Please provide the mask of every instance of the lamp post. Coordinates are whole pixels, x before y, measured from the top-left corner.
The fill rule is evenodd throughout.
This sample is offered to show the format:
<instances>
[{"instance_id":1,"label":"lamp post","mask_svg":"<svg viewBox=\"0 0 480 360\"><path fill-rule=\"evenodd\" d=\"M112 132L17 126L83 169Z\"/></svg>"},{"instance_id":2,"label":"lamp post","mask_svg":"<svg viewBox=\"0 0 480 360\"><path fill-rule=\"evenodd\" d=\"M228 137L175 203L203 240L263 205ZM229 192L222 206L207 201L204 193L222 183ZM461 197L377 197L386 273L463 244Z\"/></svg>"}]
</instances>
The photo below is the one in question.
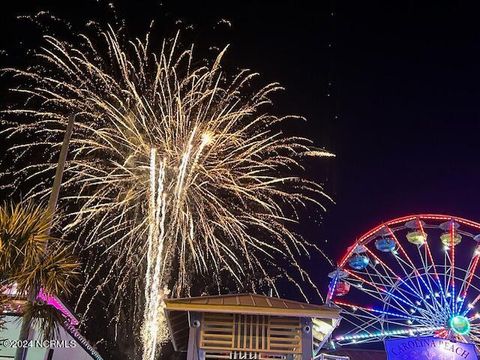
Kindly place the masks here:
<instances>
[{"instance_id":1,"label":"lamp post","mask_svg":"<svg viewBox=\"0 0 480 360\"><path fill-rule=\"evenodd\" d=\"M69 117L58 161L51 194L50 195L47 209L50 216L50 225L47 230L47 233L50 233L56 207L61 186L65 164L68 152L68 148L73 130L75 115L71 114ZM30 321L23 318L19 338L20 341L28 340L31 325ZM27 347L18 347L15 356L15 360L25 360L27 353ZM27 300L31 301L35 301L38 295L39 288L35 287L35 288L31 290Z\"/></svg>"}]
</instances>

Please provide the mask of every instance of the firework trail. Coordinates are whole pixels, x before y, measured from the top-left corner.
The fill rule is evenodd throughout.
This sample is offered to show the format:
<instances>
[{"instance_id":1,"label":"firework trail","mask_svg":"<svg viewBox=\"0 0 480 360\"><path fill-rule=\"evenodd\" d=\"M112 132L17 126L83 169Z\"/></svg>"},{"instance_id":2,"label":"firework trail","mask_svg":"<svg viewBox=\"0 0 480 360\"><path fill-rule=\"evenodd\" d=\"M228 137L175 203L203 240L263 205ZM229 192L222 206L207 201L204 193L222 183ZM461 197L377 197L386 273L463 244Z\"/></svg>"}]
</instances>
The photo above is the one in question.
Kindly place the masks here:
<instances>
[{"instance_id":1,"label":"firework trail","mask_svg":"<svg viewBox=\"0 0 480 360\"><path fill-rule=\"evenodd\" d=\"M285 271L289 272L287 279L297 285L301 281L312 283L296 260L316 246L303 241L289 226L297 221L297 210L310 203L323 207L319 201L324 194L320 185L295 175L302 171L302 161L313 156L331 156L327 151L312 148L308 139L286 136L279 131L279 125L291 117L277 117L267 112L271 94L282 88L276 83L257 89L252 85L257 75L244 69L231 78L224 74L220 65L224 52L220 53L213 64L206 66L194 61L191 48L183 51L176 38L164 42L159 51L152 51L148 36L143 40L128 41L110 28L91 36L80 34L78 42L66 42L51 36L45 36L45 45L37 54L36 65L26 69L5 69L18 80L19 86L12 90L25 98L25 105L4 111L5 134L16 143L9 151L18 161L13 165L14 189L32 183L28 197L40 198L48 196L50 177L55 167L56 154L52 147L59 148L69 113L75 115L75 126L63 186L64 230L76 239L76 249L85 259L86 277L78 302L87 312L95 297L86 296L92 288L99 294L114 288L112 303L121 308L132 288L139 299L143 297L143 359L154 359L157 345L166 331L161 327L163 288L168 287L174 296L189 295L194 276L209 275L219 284L233 282L238 289L261 290L261 286L276 289L275 279ZM280 269L276 259L287 259L293 269ZM292 271L299 275L296 281L292 276Z\"/></svg>"}]
</instances>

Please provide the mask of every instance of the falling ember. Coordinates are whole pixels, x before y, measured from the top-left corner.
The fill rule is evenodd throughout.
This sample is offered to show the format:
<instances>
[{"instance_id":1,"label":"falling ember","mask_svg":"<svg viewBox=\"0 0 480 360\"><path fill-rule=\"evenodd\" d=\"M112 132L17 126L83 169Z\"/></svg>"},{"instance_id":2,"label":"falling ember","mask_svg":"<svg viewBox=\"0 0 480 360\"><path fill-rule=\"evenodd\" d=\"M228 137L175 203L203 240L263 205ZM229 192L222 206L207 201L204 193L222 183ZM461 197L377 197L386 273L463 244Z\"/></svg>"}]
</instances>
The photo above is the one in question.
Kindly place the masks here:
<instances>
[{"instance_id":1,"label":"falling ember","mask_svg":"<svg viewBox=\"0 0 480 360\"><path fill-rule=\"evenodd\" d=\"M143 345L143 354L142 359L147 360L154 360L159 336L160 326L165 325L159 323L160 319L160 303L162 255L164 246L165 224L166 196L164 192L165 166L165 160L160 163L157 172L156 161L157 153L153 147L150 151L150 180L149 203L149 225L147 260L147 265L145 279L146 284L145 289L145 304L143 325L142 329Z\"/></svg>"},{"instance_id":2,"label":"falling ember","mask_svg":"<svg viewBox=\"0 0 480 360\"><path fill-rule=\"evenodd\" d=\"M194 279L208 276L213 290L232 285L237 289L255 291L276 290L275 278L282 277L301 290L300 284L314 285L296 259L317 247L299 238L288 225L297 222L299 209L311 203L323 208L319 200L326 195L318 184L300 177L302 162L310 156L332 156L328 152L313 148L307 139L282 134L277 128L287 117L280 118L267 112L271 94L282 88L274 83L254 91L252 82L256 75L245 70L229 78L220 66L224 52L220 53L211 66L195 66L192 50L180 51L175 39L164 42L161 51L152 51L148 39L123 42L116 32L110 29L93 36L80 35L78 43L65 42L50 36L45 37L46 45L37 53L38 63L33 68L5 70L21 81L13 91L25 96L26 105L2 111L9 125L2 133L18 143L9 150L18 160L12 169L16 180L13 186L19 188L23 180L36 181L27 196L41 199L48 195L48 180L55 166L56 157L51 147L60 144L68 115L73 113L76 117L63 188L64 230L76 239L76 249L83 257L87 275L78 299L78 307L87 312L95 297L109 289L116 289L110 300L119 309L126 306L123 299L141 298L142 316L143 359L154 359L157 345L165 331L161 324L164 288L168 286L173 296L189 295ZM31 165L31 152L44 153L42 160ZM284 268L278 267L278 258L286 259Z\"/></svg>"}]
</instances>

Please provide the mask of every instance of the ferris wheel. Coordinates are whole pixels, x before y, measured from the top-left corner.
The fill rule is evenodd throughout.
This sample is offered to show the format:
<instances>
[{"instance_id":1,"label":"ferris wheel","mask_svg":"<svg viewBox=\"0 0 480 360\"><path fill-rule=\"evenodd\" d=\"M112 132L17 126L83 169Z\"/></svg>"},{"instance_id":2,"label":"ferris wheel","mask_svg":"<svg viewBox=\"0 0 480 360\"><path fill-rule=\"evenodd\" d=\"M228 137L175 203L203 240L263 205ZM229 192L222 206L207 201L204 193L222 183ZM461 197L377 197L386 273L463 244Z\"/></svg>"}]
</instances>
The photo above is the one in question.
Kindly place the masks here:
<instances>
[{"instance_id":1,"label":"ferris wheel","mask_svg":"<svg viewBox=\"0 0 480 360\"><path fill-rule=\"evenodd\" d=\"M436 336L474 344L480 348L480 278L476 273L480 257L480 224L461 218L444 215L412 215L385 222L366 233L351 245L338 263L337 269L328 275L331 279L326 303L335 304L343 309L341 323L332 337L332 345L347 345L382 341L387 338L417 336Z\"/></svg>"}]
</instances>

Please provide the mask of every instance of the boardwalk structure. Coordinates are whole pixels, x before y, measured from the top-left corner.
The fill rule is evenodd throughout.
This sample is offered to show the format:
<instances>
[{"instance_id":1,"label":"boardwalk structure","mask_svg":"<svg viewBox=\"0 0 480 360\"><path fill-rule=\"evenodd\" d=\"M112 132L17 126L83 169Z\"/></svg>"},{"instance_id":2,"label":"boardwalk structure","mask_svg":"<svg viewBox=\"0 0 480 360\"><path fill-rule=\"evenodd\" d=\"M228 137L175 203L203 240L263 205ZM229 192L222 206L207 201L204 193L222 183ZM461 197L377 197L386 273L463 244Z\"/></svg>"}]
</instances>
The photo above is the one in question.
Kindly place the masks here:
<instances>
[{"instance_id":1,"label":"boardwalk structure","mask_svg":"<svg viewBox=\"0 0 480 360\"><path fill-rule=\"evenodd\" d=\"M171 338L175 351L186 352L186 360L241 359L264 359L311 360L327 339L339 321L339 309L320 305L311 304L254 294L237 294L233 295L211 296L165 300L165 312L170 330Z\"/></svg>"}]
</instances>

